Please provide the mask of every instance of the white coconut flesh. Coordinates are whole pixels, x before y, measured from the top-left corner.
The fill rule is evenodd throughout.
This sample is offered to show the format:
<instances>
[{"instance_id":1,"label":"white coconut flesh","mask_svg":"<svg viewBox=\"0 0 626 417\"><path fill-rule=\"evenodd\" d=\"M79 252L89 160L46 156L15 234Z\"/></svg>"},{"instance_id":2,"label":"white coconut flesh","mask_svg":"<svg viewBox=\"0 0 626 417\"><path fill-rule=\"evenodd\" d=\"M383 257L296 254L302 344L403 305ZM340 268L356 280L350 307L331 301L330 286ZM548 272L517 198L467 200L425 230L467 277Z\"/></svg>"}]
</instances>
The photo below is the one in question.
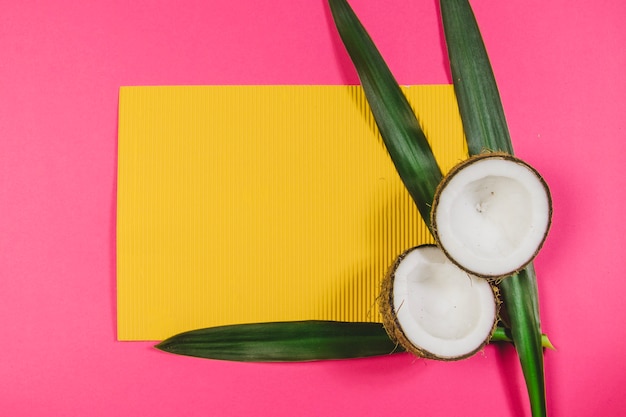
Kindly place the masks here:
<instances>
[{"instance_id":1,"label":"white coconut flesh","mask_svg":"<svg viewBox=\"0 0 626 417\"><path fill-rule=\"evenodd\" d=\"M435 199L432 221L438 243L452 260L462 268L474 274L485 277L502 277L520 270L533 259L544 241L550 224L551 202L547 186L537 172L527 164L515 158L494 155L480 157L451 172L438 191Z\"/></svg>"},{"instance_id":2,"label":"white coconut flesh","mask_svg":"<svg viewBox=\"0 0 626 417\"><path fill-rule=\"evenodd\" d=\"M408 341L419 350L433 356L444 359L451 359L467 357L480 349L489 339L496 320L497 305L492 287L486 280L469 274L450 262L442 251L434 245L427 245L412 249L402 258L393 274L392 304L397 323Z\"/></svg>"}]
</instances>

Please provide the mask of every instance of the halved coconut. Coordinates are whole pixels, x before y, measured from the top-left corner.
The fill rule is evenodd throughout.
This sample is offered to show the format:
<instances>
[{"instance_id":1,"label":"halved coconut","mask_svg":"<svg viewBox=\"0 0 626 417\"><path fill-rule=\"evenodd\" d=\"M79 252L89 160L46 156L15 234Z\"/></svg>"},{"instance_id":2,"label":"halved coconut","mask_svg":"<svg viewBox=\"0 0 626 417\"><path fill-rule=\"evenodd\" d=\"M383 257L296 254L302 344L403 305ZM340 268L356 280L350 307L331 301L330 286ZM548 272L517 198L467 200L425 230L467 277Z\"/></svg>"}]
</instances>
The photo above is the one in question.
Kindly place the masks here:
<instances>
[{"instance_id":1,"label":"halved coconut","mask_svg":"<svg viewBox=\"0 0 626 417\"><path fill-rule=\"evenodd\" d=\"M423 245L411 249L402 254L393 265L384 280L380 301L380 307L385 327L391 338L409 351L421 357L445 360L456 360L468 357L477 352L489 341L495 327L499 303L496 297L496 289L486 280L469 274L450 262L441 249L434 245Z\"/></svg>"},{"instance_id":2,"label":"halved coconut","mask_svg":"<svg viewBox=\"0 0 626 417\"><path fill-rule=\"evenodd\" d=\"M523 269L536 255L545 240L550 225L552 209L549 190L545 182L535 169L524 162L508 154L492 153L472 157L453 168L440 184L435 195L431 220L436 241L452 261L461 268L475 275L487 278L498 278L510 275Z\"/></svg>"}]
</instances>

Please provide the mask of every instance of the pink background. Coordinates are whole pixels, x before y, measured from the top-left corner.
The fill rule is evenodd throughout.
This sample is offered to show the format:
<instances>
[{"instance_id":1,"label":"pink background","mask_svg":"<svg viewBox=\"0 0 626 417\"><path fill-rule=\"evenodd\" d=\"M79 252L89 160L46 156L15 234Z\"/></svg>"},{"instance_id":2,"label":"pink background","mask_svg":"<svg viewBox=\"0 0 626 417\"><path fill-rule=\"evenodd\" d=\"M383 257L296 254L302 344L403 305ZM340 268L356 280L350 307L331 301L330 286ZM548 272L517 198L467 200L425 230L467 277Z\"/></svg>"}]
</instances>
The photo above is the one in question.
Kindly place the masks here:
<instances>
[{"instance_id":1,"label":"pink background","mask_svg":"<svg viewBox=\"0 0 626 417\"><path fill-rule=\"evenodd\" d=\"M352 361L305 364L247 364L200 360L165 354L152 348L152 343L122 343L115 340L115 214L118 87L124 85L229 84L357 84L355 73L336 35L324 0L46 1L4 1L0 15L0 371L0 409L5 416L211 415L340 416L528 416L527 399L513 349L491 346L470 360L454 363L417 360L406 355ZM552 416L611 416L626 411L624 356L626 349L624 236L626 232L622 206L625 196L623 102L626 95L626 4L622 0L522 1L473 0L496 74L517 153L541 171L552 188L555 211L551 233L537 261L543 325L558 349L545 354L549 410ZM450 83L435 0L351 1L402 84Z\"/></svg>"}]
</instances>

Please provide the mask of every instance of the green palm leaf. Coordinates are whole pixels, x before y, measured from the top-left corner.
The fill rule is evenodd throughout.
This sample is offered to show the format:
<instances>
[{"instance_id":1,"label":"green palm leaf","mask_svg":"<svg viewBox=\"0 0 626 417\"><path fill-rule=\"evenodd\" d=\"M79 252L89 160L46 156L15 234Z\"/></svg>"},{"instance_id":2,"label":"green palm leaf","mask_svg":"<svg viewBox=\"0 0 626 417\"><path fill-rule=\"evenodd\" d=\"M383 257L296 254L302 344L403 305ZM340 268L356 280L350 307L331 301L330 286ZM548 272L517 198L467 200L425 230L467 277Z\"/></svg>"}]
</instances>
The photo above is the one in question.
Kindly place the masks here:
<instances>
[{"instance_id":1,"label":"green palm leaf","mask_svg":"<svg viewBox=\"0 0 626 417\"><path fill-rule=\"evenodd\" d=\"M247 362L293 362L347 359L387 355L404 351L401 347L392 342L381 323L325 321L302 321L257 323L221 326L194 330L177 334L159 343L156 347L163 351L181 355L211 359ZM507 329L498 327L492 336L491 342L510 342L511 338ZM551 347L550 341L544 336L542 340L546 347Z\"/></svg>"},{"instance_id":2,"label":"green palm leaf","mask_svg":"<svg viewBox=\"0 0 626 417\"><path fill-rule=\"evenodd\" d=\"M248 362L298 362L318 360L345 359L391 354L397 349L396 344L388 337L381 323L358 322L318 321L304 321L257 323L222 326L195 330L178 334L167 339L155 346L159 349L171 353L204 358Z\"/></svg>"},{"instance_id":3,"label":"green palm leaf","mask_svg":"<svg viewBox=\"0 0 626 417\"><path fill-rule=\"evenodd\" d=\"M480 32L473 13L467 0L441 0L440 5L453 82L469 150L470 155L478 154L486 150L507 152L513 155L513 149L499 93L491 66Z\"/></svg>"},{"instance_id":4,"label":"green palm leaf","mask_svg":"<svg viewBox=\"0 0 626 417\"><path fill-rule=\"evenodd\" d=\"M441 0L440 4L453 81L470 155L477 154L484 151L503 151L513 154L513 149L500 97L487 53L472 10L467 0ZM543 352L540 341L541 335L536 278L532 265L520 273L504 279L500 285L501 292L510 323L513 341L516 347L526 382L533 417L546 416L545 384Z\"/></svg>"},{"instance_id":5,"label":"green palm leaf","mask_svg":"<svg viewBox=\"0 0 626 417\"><path fill-rule=\"evenodd\" d=\"M409 115L410 108L402 96L400 89L367 33L350 7L345 0L328 0L339 33L355 65L383 138L400 176L427 222L437 180L440 179L440 170L435 171L432 154L414 116ZM500 98L491 67L477 24L469 3L465 0L441 0L442 17L455 89L470 154L476 154L486 150L497 150L512 153L513 150ZM519 355L529 394L533 416L542 416L546 415L543 359L535 275L533 267L504 280L501 287L511 326L511 333Z\"/></svg>"},{"instance_id":6,"label":"green palm leaf","mask_svg":"<svg viewBox=\"0 0 626 417\"><path fill-rule=\"evenodd\" d=\"M443 178L428 142L410 105L378 50L349 5L343 0L330 0L329 3L334 20L340 36L356 68L362 86L383 140L399 175L417 206L422 217L428 226L430 223L430 211L436 188Z\"/></svg>"}]
</instances>

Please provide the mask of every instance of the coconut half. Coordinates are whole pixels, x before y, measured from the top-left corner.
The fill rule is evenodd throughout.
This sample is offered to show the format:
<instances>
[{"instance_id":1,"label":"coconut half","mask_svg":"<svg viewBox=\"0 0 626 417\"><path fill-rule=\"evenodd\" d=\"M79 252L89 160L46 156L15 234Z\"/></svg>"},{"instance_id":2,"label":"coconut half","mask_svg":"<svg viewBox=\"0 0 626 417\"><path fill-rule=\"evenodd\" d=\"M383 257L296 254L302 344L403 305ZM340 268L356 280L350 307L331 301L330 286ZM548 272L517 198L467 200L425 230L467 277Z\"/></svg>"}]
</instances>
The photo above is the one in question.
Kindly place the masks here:
<instances>
[{"instance_id":1,"label":"coconut half","mask_svg":"<svg viewBox=\"0 0 626 417\"><path fill-rule=\"evenodd\" d=\"M496 290L487 280L471 275L454 265L436 245L422 245L409 250L402 254L390 269L383 282L380 304L384 325L390 337L407 350L421 357L444 360L456 360L466 358L477 352L489 341L495 327L498 309Z\"/></svg>"},{"instance_id":2,"label":"coconut half","mask_svg":"<svg viewBox=\"0 0 626 417\"><path fill-rule=\"evenodd\" d=\"M551 222L552 206L548 186L536 170L523 161L508 154L494 153L472 157L453 168L440 184L436 192L431 213L431 220L436 241L451 260L461 268L475 275L487 278L500 278L520 271L534 258L545 240Z\"/></svg>"}]
</instances>

